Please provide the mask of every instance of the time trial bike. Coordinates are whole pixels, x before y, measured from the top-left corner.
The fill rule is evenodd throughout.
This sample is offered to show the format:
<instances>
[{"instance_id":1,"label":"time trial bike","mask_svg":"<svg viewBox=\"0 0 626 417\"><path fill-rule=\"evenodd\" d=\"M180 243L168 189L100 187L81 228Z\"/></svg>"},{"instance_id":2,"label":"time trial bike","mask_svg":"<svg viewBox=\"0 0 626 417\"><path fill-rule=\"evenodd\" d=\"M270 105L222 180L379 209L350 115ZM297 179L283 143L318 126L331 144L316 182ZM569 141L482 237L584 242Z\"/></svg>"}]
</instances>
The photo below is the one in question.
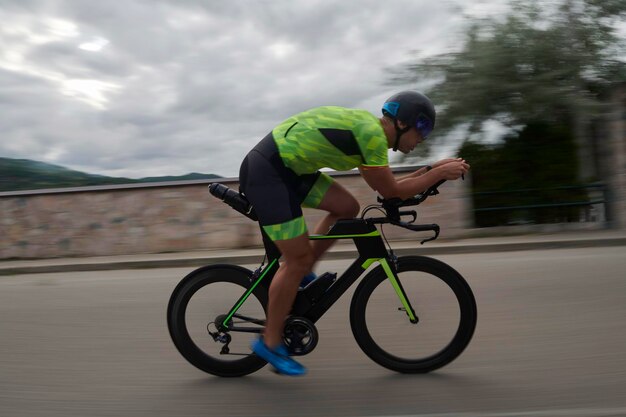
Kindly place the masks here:
<instances>
[{"instance_id":1,"label":"time trial bike","mask_svg":"<svg viewBox=\"0 0 626 417\"><path fill-rule=\"evenodd\" d=\"M358 251L357 258L340 277L333 273L325 273L299 291L285 326L283 340L291 355L307 355L317 346L319 337L316 323L362 275L366 274L353 293L349 313L350 324L354 338L363 352L375 362L388 369L403 373L426 373L447 365L464 351L473 336L477 320L477 307L471 288L463 277L452 267L438 260L423 256L396 256L383 235L383 225L388 224L419 232L433 232L433 236L424 240L421 244L439 237L440 227L436 224L416 224L417 213L405 207L418 205L437 193L442 181L426 191L406 200L378 198L378 204L366 207L358 218L340 220L324 235L310 235L311 240L334 239L352 239ZM205 372L222 377L235 377L250 374L262 368L267 363L252 352L249 346L254 334L261 333L265 323L270 283L279 266L280 252L261 228L265 252L261 265L253 271L238 265L215 264L202 267L190 273L175 287L168 304L167 317L169 332L177 349L187 361ZM214 183L208 187L212 194L252 220L257 221L256 214L244 195L222 184ZM373 210L382 213L380 217L368 217Z\"/></svg>"}]
</instances>

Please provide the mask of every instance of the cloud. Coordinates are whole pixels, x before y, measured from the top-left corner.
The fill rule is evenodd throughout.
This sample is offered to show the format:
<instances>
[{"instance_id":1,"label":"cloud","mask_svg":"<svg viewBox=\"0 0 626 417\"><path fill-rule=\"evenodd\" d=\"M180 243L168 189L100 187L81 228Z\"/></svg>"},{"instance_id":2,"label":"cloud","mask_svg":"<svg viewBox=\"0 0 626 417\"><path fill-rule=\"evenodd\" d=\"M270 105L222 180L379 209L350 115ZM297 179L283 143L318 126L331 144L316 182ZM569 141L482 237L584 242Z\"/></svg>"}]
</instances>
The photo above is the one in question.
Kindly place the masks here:
<instances>
[{"instance_id":1,"label":"cloud","mask_svg":"<svg viewBox=\"0 0 626 417\"><path fill-rule=\"evenodd\" d=\"M455 38L462 17L453 12L462 1L418 2L409 0L342 2L317 0L233 2L173 1L80 2L67 0L5 0L0 15L0 106L3 116L0 120L0 156L27 158L47 161L95 173L136 177L180 174L197 171L235 177L244 154L276 124L293 113L315 106L328 104L361 107L378 114L381 101L395 90L387 84L387 69L417 54L431 54L446 49Z\"/></svg>"}]
</instances>

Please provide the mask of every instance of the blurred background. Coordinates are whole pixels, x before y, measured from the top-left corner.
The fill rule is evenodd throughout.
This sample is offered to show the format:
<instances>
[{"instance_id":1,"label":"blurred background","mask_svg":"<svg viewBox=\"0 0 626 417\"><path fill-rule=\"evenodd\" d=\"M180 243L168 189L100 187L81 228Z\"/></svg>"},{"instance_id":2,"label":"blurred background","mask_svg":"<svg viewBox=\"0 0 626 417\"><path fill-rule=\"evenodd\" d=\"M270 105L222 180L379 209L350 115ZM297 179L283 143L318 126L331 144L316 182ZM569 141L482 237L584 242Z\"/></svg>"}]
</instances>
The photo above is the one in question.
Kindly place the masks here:
<instances>
[{"instance_id":1,"label":"blurred background","mask_svg":"<svg viewBox=\"0 0 626 417\"><path fill-rule=\"evenodd\" d=\"M461 138L459 154L472 163L472 192L476 225L482 227L519 223L573 222L600 216L610 222L614 221L611 205L592 212L579 203L609 200L623 193L625 165L624 152L624 79L626 72L624 61L624 1L525 1L512 3L509 12L495 18L476 18L471 20L465 32L461 50L428 58L408 66L398 74L397 80L434 80L428 93L443 110L438 127L438 140L429 149L442 142L449 142L453 132Z\"/></svg>"},{"instance_id":2,"label":"blurred background","mask_svg":"<svg viewBox=\"0 0 626 417\"><path fill-rule=\"evenodd\" d=\"M324 1L304 5L278 2L234 2L228 5L159 1L153 9L144 3L93 5L75 1L35 0L2 2L0 78L3 88L0 152L1 258L29 258L175 251L260 245L254 224L241 225L237 214L208 200L205 185L216 178L236 189L240 161L265 133L290 114L322 104L365 108L378 116L382 102L396 91L408 88L423 90L436 104L438 114L436 132L411 155L389 154L395 169L415 168L446 157L461 156L473 165L469 179L441 198L433 221L448 220L447 238L582 229L623 229L626 224L626 3L617 0L491 1L447 1L426 4L396 0L389 9L374 1L364 1L355 6ZM352 189L364 207L375 199L372 191L348 173L337 177ZM314 222L317 214L307 211L307 217Z\"/></svg>"},{"instance_id":3,"label":"blurred background","mask_svg":"<svg viewBox=\"0 0 626 417\"><path fill-rule=\"evenodd\" d=\"M198 0L95 2L76 0L1 0L0 5L0 347L0 416L279 416L584 417L626 416L626 292L624 247L626 224L626 2L622 0L446 0L431 2L408 0L317 1L306 0L205 2ZM369 361L353 341L348 321L349 293L319 323L319 348L303 360L312 373L297 381L282 379L265 370L246 378L227 380L210 377L186 364L170 341L164 313L173 287L197 264L247 259L244 266L254 270L262 258L258 226L209 196L206 185L217 180L237 190L240 160L271 128L292 114L321 104L363 108L379 116L382 102L398 90L421 89L435 102L438 113L435 133L411 155L389 155L398 176L442 158L461 156L473 166L467 180L448 183L421 207L418 222L441 224L441 239L422 248L420 236L399 230L384 230L392 244L405 251L430 253L459 270L476 293L480 319L472 343L459 359L436 373L417 376L395 375ZM355 172L331 173L356 195L363 208L376 197ZM320 270L342 271L350 264L349 258L325 262ZM171 260L187 260L188 267L172 268ZM311 226L320 214L305 211Z\"/></svg>"}]
</instances>

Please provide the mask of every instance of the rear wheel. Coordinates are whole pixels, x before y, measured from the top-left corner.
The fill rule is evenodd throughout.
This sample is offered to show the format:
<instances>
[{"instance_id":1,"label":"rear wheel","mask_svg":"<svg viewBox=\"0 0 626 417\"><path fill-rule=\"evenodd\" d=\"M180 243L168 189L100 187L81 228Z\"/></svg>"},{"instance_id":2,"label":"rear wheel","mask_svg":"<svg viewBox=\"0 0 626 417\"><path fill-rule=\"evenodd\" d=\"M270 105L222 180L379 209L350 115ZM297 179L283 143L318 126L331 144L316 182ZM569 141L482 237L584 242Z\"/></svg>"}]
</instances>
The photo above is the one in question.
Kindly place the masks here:
<instances>
[{"instance_id":1,"label":"rear wheel","mask_svg":"<svg viewBox=\"0 0 626 417\"><path fill-rule=\"evenodd\" d=\"M250 288L252 271L237 266L227 265L212 265L192 272L180 282L172 294L168 306L168 326L171 337L178 350L191 364L208 373L219 376L228 377L241 376L255 372L267 363L250 351L250 343L256 333L231 331L220 326L237 301ZM260 333L266 317L267 294L263 286L257 286L228 323L228 327L245 327Z\"/></svg>"},{"instance_id":2,"label":"rear wheel","mask_svg":"<svg viewBox=\"0 0 626 417\"><path fill-rule=\"evenodd\" d=\"M398 278L419 320L416 324L410 322L396 293L382 267L372 270L363 280L355 292L351 305L350 314L351 325L354 336L361 349L373 360L386 368L403 373L426 373L446 365L459 356L468 345L473 335L477 319L476 303L470 287L459 273L449 266L432 258L412 256L398 258Z\"/></svg>"}]
</instances>

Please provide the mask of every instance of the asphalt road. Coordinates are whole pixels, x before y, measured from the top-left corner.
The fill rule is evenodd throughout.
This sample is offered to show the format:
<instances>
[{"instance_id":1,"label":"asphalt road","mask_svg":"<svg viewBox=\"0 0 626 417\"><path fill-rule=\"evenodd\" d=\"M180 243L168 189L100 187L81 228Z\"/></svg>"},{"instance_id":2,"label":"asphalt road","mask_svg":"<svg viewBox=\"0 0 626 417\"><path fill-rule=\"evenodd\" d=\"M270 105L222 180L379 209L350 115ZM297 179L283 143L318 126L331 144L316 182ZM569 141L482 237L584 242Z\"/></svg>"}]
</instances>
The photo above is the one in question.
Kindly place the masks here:
<instances>
[{"instance_id":1,"label":"asphalt road","mask_svg":"<svg viewBox=\"0 0 626 417\"><path fill-rule=\"evenodd\" d=\"M0 278L0 417L34 416L377 416L484 416L489 417L626 416L626 247L533 251L439 256L465 276L475 292L479 310L479 323L472 343L459 359L439 371L426 375L399 375L380 367L364 355L352 338L348 318L349 297L335 307L317 324L322 338L316 350L302 359L309 369L309 375L297 379L277 376L266 368L246 378L224 379L207 375L187 364L170 341L164 315L171 290L189 268L26 275ZM323 264L326 269L342 269L348 262L334 261Z\"/></svg>"}]
</instances>

